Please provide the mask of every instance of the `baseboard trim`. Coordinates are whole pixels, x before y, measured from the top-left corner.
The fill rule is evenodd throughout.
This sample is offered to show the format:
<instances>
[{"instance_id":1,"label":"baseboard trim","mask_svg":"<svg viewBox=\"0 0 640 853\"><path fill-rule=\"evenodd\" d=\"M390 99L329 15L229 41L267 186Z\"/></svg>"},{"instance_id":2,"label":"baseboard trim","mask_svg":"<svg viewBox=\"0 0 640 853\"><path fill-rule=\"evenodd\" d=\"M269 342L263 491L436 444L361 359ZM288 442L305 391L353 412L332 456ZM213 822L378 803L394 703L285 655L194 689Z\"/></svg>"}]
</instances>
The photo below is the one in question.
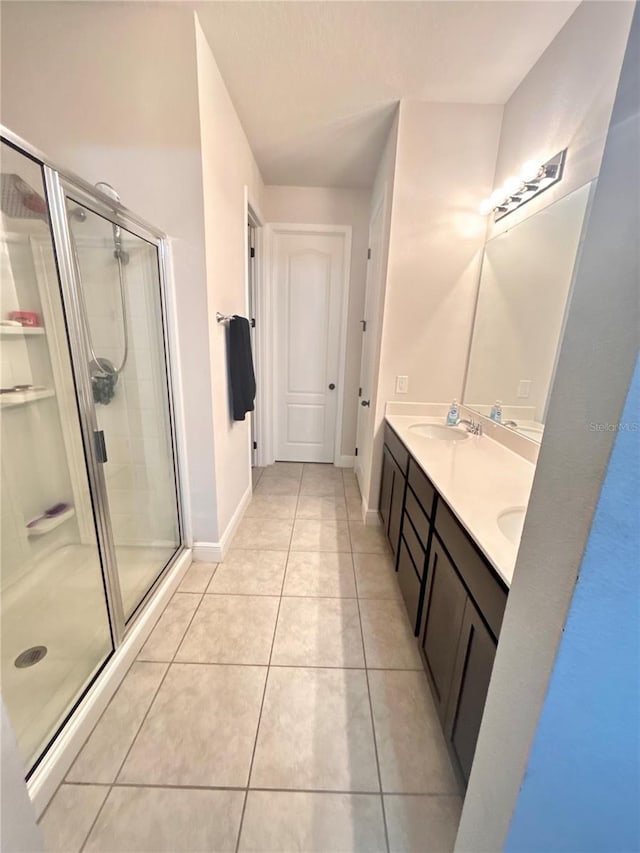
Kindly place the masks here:
<instances>
[{"instance_id":1,"label":"baseboard trim","mask_svg":"<svg viewBox=\"0 0 640 853\"><path fill-rule=\"evenodd\" d=\"M252 486L249 484L232 517L219 542L195 542L193 546L193 560L199 562L223 562L229 550L232 540L252 498Z\"/></svg>"},{"instance_id":2,"label":"baseboard trim","mask_svg":"<svg viewBox=\"0 0 640 853\"><path fill-rule=\"evenodd\" d=\"M147 639L160 615L192 562L192 551L186 548L172 567L127 635L123 643L107 664L54 744L27 784L27 789L34 806L37 819L41 816L121 682Z\"/></svg>"},{"instance_id":3,"label":"baseboard trim","mask_svg":"<svg viewBox=\"0 0 640 853\"><path fill-rule=\"evenodd\" d=\"M362 515L364 526L380 526L381 524L378 508L370 509L364 497L362 499Z\"/></svg>"},{"instance_id":4,"label":"baseboard trim","mask_svg":"<svg viewBox=\"0 0 640 853\"><path fill-rule=\"evenodd\" d=\"M347 468L353 468L355 461L355 456L341 455L336 457L334 463L336 467Z\"/></svg>"}]
</instances>

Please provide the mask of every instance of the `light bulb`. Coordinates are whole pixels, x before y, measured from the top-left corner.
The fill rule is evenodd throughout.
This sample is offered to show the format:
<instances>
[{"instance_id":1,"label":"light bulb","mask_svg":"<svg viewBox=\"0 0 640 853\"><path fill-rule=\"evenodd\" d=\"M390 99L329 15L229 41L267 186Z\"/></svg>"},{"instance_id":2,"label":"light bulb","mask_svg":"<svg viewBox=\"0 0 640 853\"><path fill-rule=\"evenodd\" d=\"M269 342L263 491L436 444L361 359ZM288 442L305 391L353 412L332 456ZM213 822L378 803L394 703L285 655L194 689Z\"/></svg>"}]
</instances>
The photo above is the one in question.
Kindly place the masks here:
<instances>
[{"instance_id":1,"label":"light bulb","mask_svg":"<svg viewBox=\"0 0 640 853\"><path fill-rule=\"evenodd\" d=\"M501 187L493 191L490 197L490 201L493 207L497 206L501 202L504 200L506 194L503 188Z\"/></svg>"},{"instance_id":2,"label":"light bulb","mask_svg":"<svg viewBox=\"0 0 640 853\"><path fill-rule=\"evenodd\" d=\"M504 182L504 190L505 196L511 196L515 194L522 184L521 179L516 176L511 176Z\"/></svg>"},{"instance_id":3,"label":"light bulb","mask_svg":"<svg viewBox=\"0 0 640 853\"><path fill-rule=\"evenodd\" d=\"M535 161L530 160L523 164L520 173L520 180L525 183L533 181L539 176L540 170L540 165Z\"/></svg>"},{"instance_id":4,"label":"light bulb","mask_svg":"<svg viewBox=\"0 0 640 853\"><path fill-rule=\"evenodd\" d=\"M481 203L479 209L481 215L488 215L492 211L494 206L490 198L485 198Z\"/></svg>"}]
</instances>

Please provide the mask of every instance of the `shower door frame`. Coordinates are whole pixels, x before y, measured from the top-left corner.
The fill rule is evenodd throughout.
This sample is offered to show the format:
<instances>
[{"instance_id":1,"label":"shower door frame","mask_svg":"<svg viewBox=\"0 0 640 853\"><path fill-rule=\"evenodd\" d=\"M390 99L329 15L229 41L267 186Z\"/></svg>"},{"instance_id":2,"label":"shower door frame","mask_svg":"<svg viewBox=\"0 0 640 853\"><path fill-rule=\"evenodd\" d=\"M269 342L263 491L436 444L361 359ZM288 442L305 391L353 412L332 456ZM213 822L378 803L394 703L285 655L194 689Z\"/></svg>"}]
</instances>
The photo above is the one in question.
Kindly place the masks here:
<instances>
[{"instance_id":1,"label":"shower door frame","mask_svg":"<svg viewBox=\"0 0 640 853\"><path fill-rule=\"evenodd\" d=\"M170 359L166 288L167 284L166 264L167 258L166 235L136 217L118 203L74 177L61 173L45 164L44 173L55 249L59 262L59 271L65 311L71 332L70 339L76 352L72 353L72 362L79 365L77 372L82 391L80 406L90 471L90 479L95 486L104 551L108 604L113 607L113 619L116 650L144 608L145 603L184 549L184 529L181 502L180 474L175 425L173 378ZM66 203L67 198L108 221L119 226L156 248L160 297L164 364L168 397L171 449L175 486L179 541L176 551L149 587L129 618L125 620L104 468L97 456L95 438L100 432L97 420L89 371L85 367L90 362L80 304L81 272L73 252Z\"/></svg>"},{"instance_id":2,"label":"shower door frame","mask_svg":"<svg viewBox=\"0 0 640 853\"><path fill-rule=\"evenodd\" d=\"M105 586L105 591L115 654L142 614L151 597L171 569L186 551L183 481L176 424L177 420L175 400L179 393L175 372L172 368L172 345L174 340L168 306L169 268L169 244L167 235L75 174L53 164L48 157L1 124L0 135L3 140L42 166L52 238L68 338L89 485L92 497ZM90 376L87 367L88 355L79 298L79 289L82 285L80 273L73 253L65 200L68 195L88 210L119 226L156 248L161 309L163 353L167 390L172 463L174 475L179 542L173 555L149 587L129 619L125 621L103 464L98 459L96 444L98 429ZM50 744L32 767L31 776L49 750Z\"/></svg>"}]
</instances>

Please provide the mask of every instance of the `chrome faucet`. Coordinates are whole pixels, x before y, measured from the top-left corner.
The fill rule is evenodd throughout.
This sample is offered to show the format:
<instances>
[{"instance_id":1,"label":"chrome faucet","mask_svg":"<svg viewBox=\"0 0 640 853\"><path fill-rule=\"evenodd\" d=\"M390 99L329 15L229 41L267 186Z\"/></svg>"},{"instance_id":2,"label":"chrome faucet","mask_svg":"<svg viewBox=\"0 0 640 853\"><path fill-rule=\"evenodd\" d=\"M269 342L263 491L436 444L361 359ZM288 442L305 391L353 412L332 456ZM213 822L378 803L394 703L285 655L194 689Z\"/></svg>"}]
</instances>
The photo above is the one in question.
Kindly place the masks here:
<instances>
[{"instance_id":1,"label":"chrome faucet","mask_svg":"<svg viewBox=\"0 0 640 853\"><path fill-rule=\"evenodd\" d=\"M455 426L465 425L469 433L474 435L481 436L483 433L483 428L480 422L476 423L471 419L458 419Z\"/></svg>"}]
</instances>

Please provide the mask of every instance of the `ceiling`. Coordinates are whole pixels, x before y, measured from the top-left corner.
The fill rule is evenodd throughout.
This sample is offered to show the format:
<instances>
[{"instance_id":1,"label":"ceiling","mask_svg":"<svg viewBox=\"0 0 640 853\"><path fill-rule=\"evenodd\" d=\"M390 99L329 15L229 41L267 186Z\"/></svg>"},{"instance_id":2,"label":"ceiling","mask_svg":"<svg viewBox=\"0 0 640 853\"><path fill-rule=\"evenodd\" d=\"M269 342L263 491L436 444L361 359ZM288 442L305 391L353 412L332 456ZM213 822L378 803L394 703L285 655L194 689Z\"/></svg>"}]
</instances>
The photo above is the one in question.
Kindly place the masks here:
<instances>
[{"instance_id":1,"label":"ceiling","mask_svg":"<svg viewBox=\"0 0 640 853\"><path fill-rule=\"evenodd\" d=\"M370 187L397 103L402 98L451 103L505 103L576 8L578 0L409 0L312 0L304 2L222 0L195 4L201 23L243 125L266 183L306 186Z\"/></svg>"}]
</instances>

